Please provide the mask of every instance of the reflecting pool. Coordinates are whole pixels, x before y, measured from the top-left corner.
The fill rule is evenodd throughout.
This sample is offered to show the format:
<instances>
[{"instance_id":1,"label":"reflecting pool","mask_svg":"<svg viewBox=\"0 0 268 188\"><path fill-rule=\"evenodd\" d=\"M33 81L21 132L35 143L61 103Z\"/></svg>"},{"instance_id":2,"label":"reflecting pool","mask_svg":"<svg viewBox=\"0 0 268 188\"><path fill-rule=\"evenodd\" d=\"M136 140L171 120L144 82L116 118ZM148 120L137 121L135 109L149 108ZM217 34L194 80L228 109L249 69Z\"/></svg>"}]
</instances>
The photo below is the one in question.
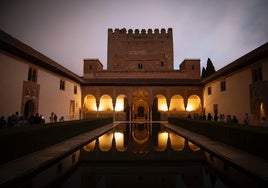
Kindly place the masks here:
<instances>
[{"instance_id":1,"label":"reflecting pool","mask_svg":"<svg viewBox=\"0 0 268 188\"><path fill-rule=\"evenodd\" d=\"M78 165L63 179L53 184L63 188L72 187L94 188L101 187L126 187L130 188L135 187L227 187L264 187L263 182L241 171L215 156L187 140L161 124L139 123L121 123L112 130L102 135L89 143L80 149L79 160Z\"/></svg>"}]
</instances>

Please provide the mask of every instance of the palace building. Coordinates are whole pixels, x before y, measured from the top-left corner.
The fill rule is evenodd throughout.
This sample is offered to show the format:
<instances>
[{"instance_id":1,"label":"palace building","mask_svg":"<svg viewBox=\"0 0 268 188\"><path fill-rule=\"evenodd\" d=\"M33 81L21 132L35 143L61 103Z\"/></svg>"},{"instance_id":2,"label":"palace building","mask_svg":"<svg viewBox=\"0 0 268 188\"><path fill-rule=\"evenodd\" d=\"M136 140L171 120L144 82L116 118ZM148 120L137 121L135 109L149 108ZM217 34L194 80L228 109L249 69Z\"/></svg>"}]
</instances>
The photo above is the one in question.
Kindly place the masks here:
<instances>
[{"instance_id":1,"label":"palace building","mask_svg":"<svg viewBox=\"0 0 268 188\"><path fill-rule=\"evenodd\" d=\"M172 29L138 30L114 29L108 29L107 60L107 70L103 69L102 63L97 59L84 59L84 76L79 76L25 44L4 32L0 31L0 71L1 77L0 86L2 90L0 100L0 115L6 117L17 112L22 115L28 116L37 113L44 115L47 123L52 112L69 120L94 117L112 116L115 121L160 121L172 116L186 116L190 114L213 114L235 115L238 119L239 123L243 123L244 114L249 114L251 124L257 125L261 123L261 119L267 119L268 101L268 42L224 67L205 79L200 78L200 59L185 59L180 65L179 70L174 70L173 47L173 36Z\"/></svg>"}]
</instances>

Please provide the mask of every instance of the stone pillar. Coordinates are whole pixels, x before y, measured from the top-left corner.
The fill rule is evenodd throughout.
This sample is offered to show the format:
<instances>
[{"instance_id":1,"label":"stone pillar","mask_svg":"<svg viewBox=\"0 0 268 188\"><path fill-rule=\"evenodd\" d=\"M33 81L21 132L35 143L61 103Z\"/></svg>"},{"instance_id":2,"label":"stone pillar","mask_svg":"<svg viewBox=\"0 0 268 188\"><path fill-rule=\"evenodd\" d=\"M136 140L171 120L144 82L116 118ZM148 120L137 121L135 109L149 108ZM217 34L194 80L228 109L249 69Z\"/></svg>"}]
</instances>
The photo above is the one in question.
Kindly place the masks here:
<instances>
[{"instance_id":1,"label":"stone pillar","mask_svg":"<svg viewBox=\"0 0 268 188\"><path fill-rule=\"evenodd\" d=\"M97 114L97 119L99 116L99 111L100 99L98 97L96 100Z\"/></svg>"}]
</instances>

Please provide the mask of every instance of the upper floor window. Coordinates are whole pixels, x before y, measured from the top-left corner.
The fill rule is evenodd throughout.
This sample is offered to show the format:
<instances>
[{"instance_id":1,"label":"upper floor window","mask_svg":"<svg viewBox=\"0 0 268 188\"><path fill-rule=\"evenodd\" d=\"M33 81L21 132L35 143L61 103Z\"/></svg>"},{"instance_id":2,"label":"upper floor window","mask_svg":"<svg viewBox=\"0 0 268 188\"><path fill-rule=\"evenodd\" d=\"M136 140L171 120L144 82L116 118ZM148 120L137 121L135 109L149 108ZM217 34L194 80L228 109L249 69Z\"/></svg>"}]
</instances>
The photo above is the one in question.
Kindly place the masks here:
<instances>
[{"instance_id":1,"label":"upper floor window","mask_svg":"<svg viewBox=\"0 0 268 188\"><path fill-rule=\"evenodd\" d=\"M207 89L209 89L207 91L209 96L210 95L212 94L212 90L210 85Z\"/></svg>"},{"instance_id":2,"label":"upper floor window","mask_svg":"<svg viewBox=\"0 0 268 188\"><path fill-rule=\"evenodd\" d=\"M37 70L31 67L30 67L28 71L28 81L37 82Z\"/></svg>"},{"instance_id":3,"label":"upper floor window","mask_svg":"<svg viewBox=\"0 0 268 188\"><path fill-rule=\"evenodd\" d=\"M143 69L143 64L139 63L138 66L139 71L140 70Z\"/></svg>"},{"instance_id":4,"label":"upper floor window","mask_svg":"<svg viewBox=\"0 0 268 188\"><path fill-rule=\"evenodd\" d=\"M161 61L161 67L164 67L164 63L165 62Z\"/></svg>"},{"instance_id":5,"label":"upper floor window","mask_svg":"<svg viewBox=\"0 0 268 188\"><path fill-rule=\"evenodd\" d=\"M77 86L74 86L74 94L77 94Z\"/></svg>"},{"instance_id":6,"label":"upper floor window","mask_svg":"<svg viewBox=\"0 0 268 188\"><path fill-rule=\"evenodd\" d=\"M226 81L224 80L223 79L220 83L220 90L222 91L226 91Z\"/></svg>"},{"instance_id":7,"label":"upper floor window","mask_svg":"<svg viewBox=\"0 0 268 188\"><path fill-rule=\"evenodd\" d=\"M263 68L260 67L252 69L252 78L253 82L262 81L263 79L262 73L262 69Z\"/></svg>"},{"instance_id":8,"label":"upper floor window","mask_svg":"<svg viewBox=\"0 0 268 188\"><path fill-rule=\"evenodd\" d=\"M60 90L65 90L65 81L64 80L60 80Z\"/></svg>"}]
</instances>

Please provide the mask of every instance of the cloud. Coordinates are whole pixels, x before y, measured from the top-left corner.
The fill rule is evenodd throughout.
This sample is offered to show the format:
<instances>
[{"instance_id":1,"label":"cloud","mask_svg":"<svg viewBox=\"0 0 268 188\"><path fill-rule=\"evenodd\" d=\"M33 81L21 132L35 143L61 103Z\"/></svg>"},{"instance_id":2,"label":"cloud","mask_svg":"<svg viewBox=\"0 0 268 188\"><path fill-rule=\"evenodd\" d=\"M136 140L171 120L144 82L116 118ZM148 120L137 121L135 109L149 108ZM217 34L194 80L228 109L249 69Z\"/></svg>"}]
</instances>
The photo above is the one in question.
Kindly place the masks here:
<instances>
[{"instance_id":1,"label":"cloud","mask_svg":"<svg viewBox=\"0 0 268 188\"><path fill-rule=\"evenodd\" d=\"M220 68L264 43L268 41L268 26L267 22L268 12L268 0L186 0L138 0L134 1L122 0L109 1L105 0L76 1L66 0L50 1L6 0L0 1L0 25L2 29L58 62L78 74L82 76L83 58L99 58L106 68L107 54L107 28L144 29L153 28L173 28L174 48L174 60L175 68L178 68L179 63L186 58L200 58L205 65L208 57L212 59L216 69Z\"/></svg>"}]
</instances>

